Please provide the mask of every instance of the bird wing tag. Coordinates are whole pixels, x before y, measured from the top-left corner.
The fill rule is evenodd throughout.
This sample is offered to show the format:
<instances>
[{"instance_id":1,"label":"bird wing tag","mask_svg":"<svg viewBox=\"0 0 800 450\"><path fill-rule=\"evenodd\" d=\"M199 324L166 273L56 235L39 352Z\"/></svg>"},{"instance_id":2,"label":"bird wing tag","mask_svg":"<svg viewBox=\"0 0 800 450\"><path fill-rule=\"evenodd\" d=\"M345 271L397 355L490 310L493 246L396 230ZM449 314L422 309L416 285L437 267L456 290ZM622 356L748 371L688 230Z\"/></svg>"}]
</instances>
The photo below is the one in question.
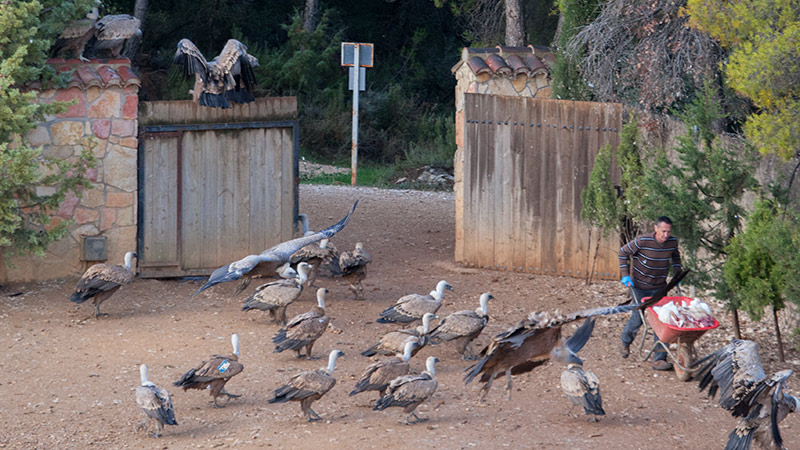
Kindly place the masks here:
<instances>
[{"instance_id":1,"label":"bird wing tag","mask_svg":"<svg viewBox=\"0 0 800 450\"><path fill-rule=\"evenodd\" d=\"M221 373L225 373L229 367L230 366L230 362L228 360L224 360L218 367L219 372Z\"/></svg>"}]
</instances>

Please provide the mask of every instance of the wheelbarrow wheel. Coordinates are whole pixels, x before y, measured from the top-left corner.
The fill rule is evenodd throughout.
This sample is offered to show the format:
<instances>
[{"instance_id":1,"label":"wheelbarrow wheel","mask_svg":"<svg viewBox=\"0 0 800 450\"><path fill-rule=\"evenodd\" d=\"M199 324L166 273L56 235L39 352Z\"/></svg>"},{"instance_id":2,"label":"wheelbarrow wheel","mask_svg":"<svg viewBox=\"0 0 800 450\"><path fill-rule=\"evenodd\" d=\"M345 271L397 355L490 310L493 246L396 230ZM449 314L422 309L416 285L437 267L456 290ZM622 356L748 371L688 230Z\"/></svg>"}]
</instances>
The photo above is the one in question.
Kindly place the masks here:
<instances>
[{"instance_id":1,"label":"wheelbarrow wheel","mask_svg":"<svg viewBox=\"0 0 800 450\"><path fill-rule=\"evenodd\" d=\"M689 381L692 377L692 371L688 370L694 362L694 350L692 345L682 344L678 346L677 359L677 364L674 365L674 370L678 379L681 381Z\"/></svg>"}]
</instances>

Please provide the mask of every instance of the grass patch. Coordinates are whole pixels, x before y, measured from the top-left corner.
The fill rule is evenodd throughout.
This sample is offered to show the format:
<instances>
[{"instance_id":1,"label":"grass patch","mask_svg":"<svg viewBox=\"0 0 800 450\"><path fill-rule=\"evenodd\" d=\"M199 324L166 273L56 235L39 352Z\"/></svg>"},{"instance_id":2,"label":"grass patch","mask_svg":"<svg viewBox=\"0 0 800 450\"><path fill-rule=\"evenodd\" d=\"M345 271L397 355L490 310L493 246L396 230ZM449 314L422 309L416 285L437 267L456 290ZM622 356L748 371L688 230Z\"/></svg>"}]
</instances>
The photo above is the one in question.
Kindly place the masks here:
<instances>
[{"instance_id":1,"label":"grass patch","mask_svg":"<svg viewBox=\"0 0 800 450\"><path fill-rule=\"evenodd\" d=\"M380 166L376 167L367 165L358 167L357 182L357 186L365 186L385 188L393 187L392 179L395 177L396 172L393 166ZM300 182L304 184L339 185L351 185L351 173L341 173L339 174L322 174L314 176L300 176Z\"/></svg>"}]
</instances>

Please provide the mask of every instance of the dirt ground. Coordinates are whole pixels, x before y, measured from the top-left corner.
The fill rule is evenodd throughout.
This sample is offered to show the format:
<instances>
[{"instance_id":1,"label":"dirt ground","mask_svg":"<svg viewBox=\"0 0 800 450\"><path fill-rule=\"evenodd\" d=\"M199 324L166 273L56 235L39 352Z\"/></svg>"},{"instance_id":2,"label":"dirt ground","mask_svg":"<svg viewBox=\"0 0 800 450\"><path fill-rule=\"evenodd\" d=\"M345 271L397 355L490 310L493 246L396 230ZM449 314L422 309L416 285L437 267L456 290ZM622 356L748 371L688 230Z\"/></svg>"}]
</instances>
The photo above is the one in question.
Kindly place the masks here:
<instances>
[{"instance_id":1,"label":"dirt ground","mask_svg":"<svg viewBox=\"0 0 800 450\"><path fill-rule=\"evenodd\" d=\"M622 302L625 293L619 282L602 282L587 286L577 279L460 268L454 262L454 197L452 193L381 190L340 186L303 186L300 190L300 207L315 229L337 222L356 198L362 199L349 225L332 240L341 249L349 249L360 239L374 257L365 284L367 301L354 301L346 287L323 278L317 283L330 289L327 309L339 334L327 332L315 345L314 354L325 357L333 348L345 351L336 368L337 385L313 406L324 421L307 424L297 403L267 404L270 393L297 372L324 367L325 360L297 360L292 352L274 353L271 338L278 329L261 311L241 312L241 303L258 283L234 297L235 283L224 283L190 299L201 281L137 279L102 305L109 316L94 320L92 304L75 305L67 301L77 279L5 286L0 293L0 345L5 355L0 361L0 448L307 448L467 448L680 449L722 448L735 421L728 413L699 393L696 383L678 381L672 373L656 372L635 356L622 360L616 349L626 316L599 319L593 336L581 353L586 367L599 376L606 415L593 424L575 409L572 416L564 414L570 404L559 388L560 365L549 364L514 378L513 401L506 401L505 379L498 379L484 404L477 403L479 383L464 384L461 377L466 364L450 345L428 346L410 361L415 369L422 370L426 356L438 355L437 378L440 384L434 398L418 409L430 422L406 426L402 410L372 411L376 394L347 395L370 360L359 354L394 326L375 323L378 313L406 293L428 293L441 278L452 283L456 292L446 292L440 317L459 310L476 308L481 292L491 292L495 298L488 307L492 321L474 345L477 351L495 334L533 310L570 310ZM244 371L228 384L227 391L243 395L221 410L213 407L207 392L178 390L170 384L211 353L230 353L230 334L239 333ZM167 427L162 438L154 439L134 429L143 417L133 398L141 363L149 365L151 381L171 391L179 426ZM786 363L777 363L769 323L745 323L742 330L762 345L762 358L769 371L786 368L800 369L800 355L790 350ZM719 305L711 303L723 325L697 341L701 354L725 344L732 334L729 320ZM800 414L792 414L780 426L787 448L800 449ZM308 290L288 310L290 316L310 310L315 294ZM800 392L800 374L789 380L790 392Z\"/></svg>"}]
</instances>

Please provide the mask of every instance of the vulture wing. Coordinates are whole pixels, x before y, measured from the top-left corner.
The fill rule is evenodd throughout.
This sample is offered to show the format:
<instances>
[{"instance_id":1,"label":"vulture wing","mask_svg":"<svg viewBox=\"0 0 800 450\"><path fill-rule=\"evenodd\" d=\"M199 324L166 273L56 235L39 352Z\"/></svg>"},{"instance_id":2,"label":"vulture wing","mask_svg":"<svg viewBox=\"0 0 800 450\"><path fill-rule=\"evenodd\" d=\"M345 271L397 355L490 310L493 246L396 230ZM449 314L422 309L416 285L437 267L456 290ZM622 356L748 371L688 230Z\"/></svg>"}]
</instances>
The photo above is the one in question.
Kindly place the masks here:
<instances>
[{"instance_id":1,"label":"vulture wing","mask_svg":"<svg viewBox=\"0 0 800 450\"><path fill-rule=\"evenodd\" d=\"M120 287L129 283L134 277L133 272L128 270L121 266L117 265L111 266L104 264L95 264L87 270L78 282L76 286L75 291L70 298L71 302L81 303L94 296L100 293L109 291Z\"/></svg>"},{"instance_id":2,"label":"vulture wing","mask_svg":"<svg viewBox=\"0 0 800 450\"><path fill-rule=\"evenodd\" d=\"M174 411L171 399L167 391L153 386L138 386L135 391L136 401L148 417L158 420L162 423L172 425L177 425L174 415Z\"/></svg>"},{"instance_id":3,"label":"vulture wing","mask_svg":"<svg viewBox=\"0 0 800 450\"><path fill-rule=\"evenodd\" d=\"M196 46L188 39L182 39L178 42L176 52L173 59L173 63L178 65L182 68L184 76L188 78L195 74L199 74L204 83L208 81L208 62Z\"/></svg>"}]
</instances>

